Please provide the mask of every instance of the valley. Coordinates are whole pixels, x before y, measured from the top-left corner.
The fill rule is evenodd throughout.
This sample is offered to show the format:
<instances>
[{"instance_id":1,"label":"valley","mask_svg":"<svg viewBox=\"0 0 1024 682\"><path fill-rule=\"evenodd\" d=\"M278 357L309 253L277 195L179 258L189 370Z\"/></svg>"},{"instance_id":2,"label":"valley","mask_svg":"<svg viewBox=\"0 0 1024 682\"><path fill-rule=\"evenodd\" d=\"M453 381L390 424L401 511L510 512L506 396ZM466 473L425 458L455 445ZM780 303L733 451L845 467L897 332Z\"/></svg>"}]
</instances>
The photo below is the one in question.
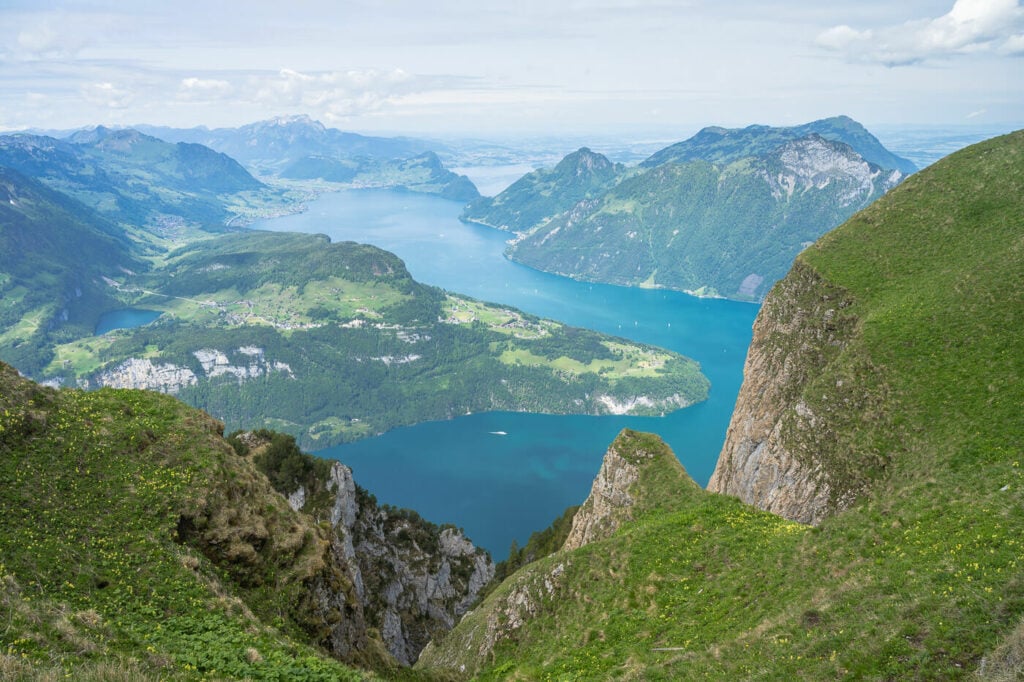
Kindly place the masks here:
<instances>
[{"instance_id":1,"label":"valley","mask_svg":"<svg viewBox=\"0 0 1024 682\"><path fill-rule=\"evenodd\" d=\"M0 235L20 249L33 229L56 249L31 256L46 267L41 279L9 257L0 283L11 296L2 350L33 362L37 378L87 392L40 387L0 364L3 540L15 550L0 563L14 633L4 669L22 675L40 656L79 671L64 637L130 676L157 665L131 656L163 611L162 625L142 641L181 677L278 677L291 668L315 680L362 676L334 660L400 679L532 678L553 673L594 678L750 677L770 661L778 674L841 676L885 671L926 676L1005 659L1019 611L1015 585L1016 477L1006 448L1017 383L992 379L993 358L1018 359L1010 335L1020 302L1000 311L992 282L1015 283L1016 248L995 254L994 242L1012 243L1020 134L961 151L910 179L803 252L763 306L658 289L591 283L545 274L504 258L507 233L457 220L464 205L441 192L325 182L306 185L305 212L256 222L249 231L196 223L172 242L139 237L124 216L79 190L92 209L16 172L4 177L11 227ZM689 164L652 160L650 172L624 168L583 149L561 169L607 174L564 195L572 214L602 191L615 210L637 210L632 181ZM109 518L34 527L25 518L112 505ZM66 564L39 565L74 533L80 548ZM977 431L922 428L951 409ZM119 558L105 549L119 527L139 549ZM41 215L57 219L70 245L42 229ZM125 389L155 389L205 409L214 419L165 396ZM122 596L149 589L137 608L117 606ZM965 577L985 593L959 592L954 578ZM967 237L979 223L990 229L985 241ZM97 254L85 267L74 257L77 248ZM853 642L847 632L874 632L870 643ZM230 195L210 195L209 206L230 206ZM791 140L780 156L809 153ZM971 634L942 627L961 617ZM981 485L992 475L1002 484L997 493ZM976 324L988 331L984 338L964 335ZM129 135L129 144L169 148ZM940 612L939 626L919 614Z\"/></svg>"}]
</instances>

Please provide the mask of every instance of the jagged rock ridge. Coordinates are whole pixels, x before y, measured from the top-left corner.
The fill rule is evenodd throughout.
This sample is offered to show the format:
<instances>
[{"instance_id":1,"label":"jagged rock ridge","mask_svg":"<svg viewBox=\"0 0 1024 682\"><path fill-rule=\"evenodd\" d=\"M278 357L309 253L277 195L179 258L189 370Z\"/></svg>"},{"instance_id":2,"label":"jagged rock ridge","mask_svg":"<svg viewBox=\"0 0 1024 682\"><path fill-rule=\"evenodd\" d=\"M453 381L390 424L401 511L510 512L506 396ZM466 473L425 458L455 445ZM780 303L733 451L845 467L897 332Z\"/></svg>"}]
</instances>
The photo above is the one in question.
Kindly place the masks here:
<instances>
[{"instance_id":1,"label":"jagged rock ridge","mask_svg":"<svg viewBox=\"0 0 1024 682\"><path fill-rule=\"evenodd\" d=\"M328 463L296 452L294 441L277 433L268 443L260 432L232 436L252 449L257 466L263 467L292 508L329 523L338 564L352 588L347 598L356 605L360 619L378 632L388 652L404 665L412 665L430 639L451 629L494 576L494 564L487 552L474 546L460 529L450 526L439 527L424 520L413 511L378 505L374 497L355 483L350 469L339 462ZM291 455L268 454L284 442ZM338 652L352 644L340 639L336 644ZM296 479L295 472L303 469L307 474ZM332 595L325 593L322 598L330 600Z\"/></svg>"},{"instance_id":2,"label":"jagged rock ridge","mask_svg":"<svg viewBox=\"0 0 1024 682\"><path fill-rule=\"evenodd\" d=\"M334 463L327 486L335 494L330 514L331 523L340 538L356 593L369 623L378 628L390 653L403 664L412 665L432 637L451 629L494 575L494 565L487 553L473 545L458 528L446 527L436 533L423 531L419 518L379 507L366 493L357 489L350 469L341 463Z\"/></svg>"}]
</instances>

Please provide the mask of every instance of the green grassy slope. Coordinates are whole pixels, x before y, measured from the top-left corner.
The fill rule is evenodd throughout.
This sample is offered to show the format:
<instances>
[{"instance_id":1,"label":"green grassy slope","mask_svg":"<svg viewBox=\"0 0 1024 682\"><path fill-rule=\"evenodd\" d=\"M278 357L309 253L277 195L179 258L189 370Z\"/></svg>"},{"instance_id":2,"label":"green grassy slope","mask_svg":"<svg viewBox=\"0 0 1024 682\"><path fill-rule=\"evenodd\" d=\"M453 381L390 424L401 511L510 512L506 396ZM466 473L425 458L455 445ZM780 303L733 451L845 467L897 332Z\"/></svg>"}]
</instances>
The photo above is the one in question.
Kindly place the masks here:
<instances>
[{"instance_id":1,"label":"green grassy slope","mask_svg":"<svg viewBox=\"0 0 1024 682\"><path fill-rule=\"evenodd\" d=\"M1024 400L1024 221L1024 131L960 151L917 175L800 256L799 266L817 273L824 289L846 291L856 328L854 338L803 391L815 414L832 414L815 438L822 465L840 470L872 466L870 480L856 505L812 528L788 522L728 498L684 487L676 499L678 510L645 515L607 540L527 566L492 593L422 664L479 671L480 679L957 679L983 670L1013 679L1024 671L1012 652L1019 651L1024 613L1024 421L1019 416ZM509 628L509 596L531 590L540 597L522 627ZM477 633L500 623L510 632L488 657L477 657ZM877 389L881 402L862 412L855 400L861 389ZM791 302L794 319L802 314L802 301Z\"/></svg>"},{"instance_id":2,"label":"green grassy slope","mask_svg":"<svg viewBox=\"0 0 1024 682\"><path fill-rule=\"evenodd\" d=\"M13 170L0 167L0 335L0 356L14 362L26 372L38 373L52 358L52 346L78 336L91 334L99 315L116 304L116 293L100 279L121 274L123 268L141 271L146 267L133 252L125 231L80 203Z\"/></svg>"},{"instance_id":3,"label":"green grassy slope","mask_svg":"<svg viewBox=\"0 0 1024 682\"><path fill-rule=\"evenodd\" d=\"M5 625L0 630L0 677L6 679L93 678L104 679L358 679L363 675L329 659L315 646L335 617L310 604L310 586L340 580L329 566L327 533L291 509L247 459L239 457L219 435L219 423L171 398L143 391L52 391L23 380L10 367L0 364L0 603Z\"/></svg>"}]
</instances>

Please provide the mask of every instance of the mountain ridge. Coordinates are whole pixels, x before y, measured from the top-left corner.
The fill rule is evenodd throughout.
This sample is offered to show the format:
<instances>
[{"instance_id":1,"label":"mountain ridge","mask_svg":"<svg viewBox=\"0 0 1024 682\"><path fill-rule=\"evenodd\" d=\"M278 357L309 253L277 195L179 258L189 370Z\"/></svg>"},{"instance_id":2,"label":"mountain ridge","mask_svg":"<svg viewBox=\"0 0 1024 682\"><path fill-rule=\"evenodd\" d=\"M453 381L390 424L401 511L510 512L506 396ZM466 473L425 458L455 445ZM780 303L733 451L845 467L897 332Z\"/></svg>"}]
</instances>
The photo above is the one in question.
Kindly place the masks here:
<instances>
[{"instance_id":1,"label":"mountain ridge","mask_svg":"<svg viewBox=\"0 0 1024 682\"><path fill-rule=\"evenodd\" d=\"M706 128L689 139L664 148L632 169L616 165L584 148L565 157L556 167L529 173L495 197L478 199L467 206L460 219L516 233L505 253L510 259L540 270L587 281L654 288L670 288L697 295L759 302L773 283L782 277L799 250L901 181L914 165L890 153L860 124L847 117L835 117L788 128L753 126L744 129Z\"/></svg>"},{"instance_id":2,"label":"mountain ridge","mask_svg":"<svg viewBox=\"0 0 1024 682\"><path fill-rule=\"evenodd\" d=\"M221 226L232 214L225 197L265 191L266 187L231 158L200 145L171 144L131 129L115 130L101 127L73 134L71 141L23 134L0 135L0 165L10 167L78 200L112 220L137 232L148 233L150 238L165 232L176 223L185 222L209 228Z\"/></svg>"},{"instance_id":3,"label":"mountain ridge","mask_svg":"<svg viewBox=\"0 0 1024 682\"><path fill-rule=\"evenodd\" d=\"M758 301L772 284L783 275L796 254L825 230L876 198L903 179L898 171L887 171L867 162L848 145L813 134L784 142L763 155L727 160L694 159L677 163L669 161L639 173L623 174L618 184L527 231L508 248L512 259L536 268L581 279L625 285L674 288L697 294Z\"/></svg>"},{"instance_id":4,"label":"mountain ridge","mask_svg":"<svg viewBox=\"0 0 1024 682\"><path fill-rule=\"evenodd\" d=\"M909 175L919 170L913 163L888 151L864 126L844 114L791 127L775 127L763 125L752 125L745 128L730 129L716 126L706 127L687 140L677 143L657 152L641 163L642 167L653 167L668 162L681 162L699 159L714 162L731 162L747 156L759 155L782 143L816 134L828 140L845 143L855 150L862 158L883 168L899 170L903 175Z\"/></svg>"}]
</instances>

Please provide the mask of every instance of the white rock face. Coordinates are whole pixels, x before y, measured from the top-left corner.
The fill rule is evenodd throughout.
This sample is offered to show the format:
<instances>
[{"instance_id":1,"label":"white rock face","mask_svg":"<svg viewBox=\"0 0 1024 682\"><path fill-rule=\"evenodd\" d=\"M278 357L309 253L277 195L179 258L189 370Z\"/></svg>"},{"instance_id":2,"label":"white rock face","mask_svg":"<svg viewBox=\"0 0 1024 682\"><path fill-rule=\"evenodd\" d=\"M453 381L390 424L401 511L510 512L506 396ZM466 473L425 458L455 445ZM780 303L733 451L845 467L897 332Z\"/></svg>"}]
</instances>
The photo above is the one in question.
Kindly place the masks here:
<instances>
[{"instance_id":1,"label":"white rock face","mask_svg":"<svg viewBox=\"0 0 1024 682\"><path fill-rule=\"evenodd\" d=\"M238 348L237 352L251 358L250 363L243 365L232 365L226 354L216 349L199 349L192 354L200 361L205 375L209 378L225 375L234 375L240 383L246 380L253 379L263 376L275 371L282 371L294 379L294 375L289 365L281 362L269 362L265 359L263 349L255 347L249 346Z\"/></svg>"},{"instance_id":2,"label":"white rock face","mask_svg":"<svg viewBox=\"0 0 1024 682\"><path fill-rule=\"evenodd\" d=\"M96 380L99 385L108 387L155 390L164 393L175 394L185 387L195 385L198 379L194 372L187 368L168 363L159 365L147 358L130 358L113 369L107 370L96 376Z\"/></svg>"},{"instance_id":3,"label":"white rock face","mask_svg":"<svg viewBox=\"0 0 1024 682\"><path fill-rule=\"evenodd\" d=\"M619 400L612 396L604 395L595 396L595 400L608 414L619 415L633 414L640 410L657 409L667 411L688 407L692 403L683 396L676 394L667 398L661 399L653 399L647 396L635 396Z\"/></svg>"},{"instance_id":4,"label":"white rock face","mask_svg":"<svg viewBox=\"0 0 1024 682\"><path fill-rule=\"evenodd\" d=\"M903 175L898 171L892 171L883 175L884 171L871 165L850 148L826 140L816 135L789 142L783 147L778 155L786 170L771 177L765 176L775 198L791 198L795 192L813 189L821 190L833 183L839 183L844 189L839 197L840 205L848 206L865 202L878 191L884 192L899 183Z\"/></svg>"},{"instance_id":5,"label":"white rock face","mask_svg":"<svg viewBox=\"0 0 1024 682\"><path fill-rule=\"evenodd\" d=\"M154 390L175 395L184 387L195 385L202 378L213 378L224 375L234 376L240 383L276 372L281 372L294 379L294 374L287 363L267 360L262 349L248 346L239 348L237 352L249 358L247 364L232 364L226 353L215 349L201 349L192 353L202 366L202 374L198 375L190 368L168 363L158 364L147 358L130 358L112 369L105 370L94 376L93 381L100 386Z\"/></svg>"},{"instance_id":6,"label":"white rock face","mask_svg":"<svg viewBox=\"0 0 1024 682\"><path fill-rule=\"evenodd\" d=\"M304 486L300 486L297 490L290 494L287 498L289 506L295 511L300 511L305 506L306 496L306 491Z\"/></svg>"}]
</instances>

